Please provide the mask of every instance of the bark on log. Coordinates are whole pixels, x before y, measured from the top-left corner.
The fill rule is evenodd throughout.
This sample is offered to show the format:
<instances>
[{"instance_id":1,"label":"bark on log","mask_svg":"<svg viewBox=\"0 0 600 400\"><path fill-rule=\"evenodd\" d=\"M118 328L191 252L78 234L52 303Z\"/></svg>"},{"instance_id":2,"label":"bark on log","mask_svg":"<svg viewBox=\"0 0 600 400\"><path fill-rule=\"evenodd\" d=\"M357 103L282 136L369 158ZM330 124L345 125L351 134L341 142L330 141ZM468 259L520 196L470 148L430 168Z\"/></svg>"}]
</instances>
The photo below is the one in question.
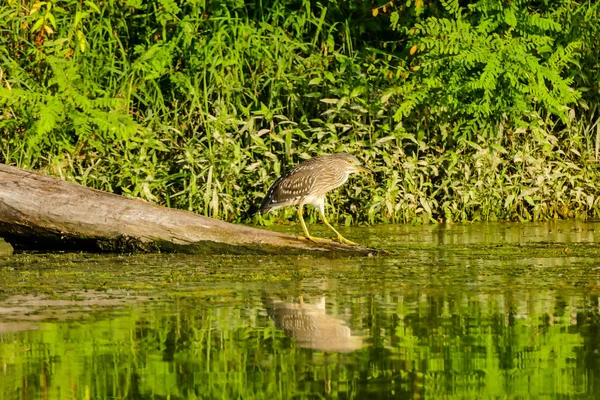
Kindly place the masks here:
<instances>
[{"instance_id":1,"label":"bark on log","mask_svg":"<svg viewBox=\"0 0 600 400\"><path fill-rule=\"evenodd\" d=\"M373 251L363 247L354 247L335 243L317 244L289 235L225 222L185 211L171 209L97 190L18 168L0 164L0 236L17 248L37 249L111 251L127 252L132 251L169 251L207 254L212 253L249 254L337 253L365 255Z\"/></svg>"}]
</instances>

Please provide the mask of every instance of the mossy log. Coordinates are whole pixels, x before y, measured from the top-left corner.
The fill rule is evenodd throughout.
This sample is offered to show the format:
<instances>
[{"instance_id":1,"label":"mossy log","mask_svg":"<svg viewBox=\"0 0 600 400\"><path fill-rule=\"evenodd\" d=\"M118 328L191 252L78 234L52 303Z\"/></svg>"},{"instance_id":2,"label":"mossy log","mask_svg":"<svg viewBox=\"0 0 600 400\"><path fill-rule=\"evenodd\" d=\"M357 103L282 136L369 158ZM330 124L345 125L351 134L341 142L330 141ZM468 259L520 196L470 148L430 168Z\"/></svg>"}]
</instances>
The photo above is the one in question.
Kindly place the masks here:
<instances>
[{"instance_id":1,"label":"mossy log","mask_svg":"<svg viewBox=\"0 0 600 400\"><path fill-rule=\"evenodd\" d=\"M335 253L365 255L371 253L369 249L333 243L318 244L290 235L225 222L185 211L171 209L134 199L97 190L18 168L0 164L0 235L17 249L73 250L129 252L134 251L151 252L160 251L211 254L218 253L241 254L262 254Z\"/></svg>"}]
</instances>

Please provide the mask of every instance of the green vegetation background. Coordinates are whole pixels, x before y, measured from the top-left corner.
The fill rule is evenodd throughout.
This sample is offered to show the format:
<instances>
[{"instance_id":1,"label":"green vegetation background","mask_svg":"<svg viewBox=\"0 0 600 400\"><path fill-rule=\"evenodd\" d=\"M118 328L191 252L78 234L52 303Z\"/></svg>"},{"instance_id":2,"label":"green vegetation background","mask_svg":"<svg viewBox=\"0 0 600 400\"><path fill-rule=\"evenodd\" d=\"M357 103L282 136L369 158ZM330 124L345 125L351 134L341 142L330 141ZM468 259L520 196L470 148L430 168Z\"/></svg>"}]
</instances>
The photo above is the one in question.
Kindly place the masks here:
<instances>
[{"instance_id":1,"label":"green vegetation background","mask_svg":"<svg viewBox=\"0 0 600 400\"><path fill-rule=\"evenodd\" d=\"M415 222L514 219L519 220L600 216L600 182L598 178L600 66L600 6L594 1L416 0L383 2L337 0L314 2L303 0L187 0L22 1L8 0L0 3L0 162L35 169L82 184L228 220L247 221L275 177L299 161L321 153L349 151L378 171L377 185L359 178L329 197L337 222Z\"/></svg>"}]
</instances>

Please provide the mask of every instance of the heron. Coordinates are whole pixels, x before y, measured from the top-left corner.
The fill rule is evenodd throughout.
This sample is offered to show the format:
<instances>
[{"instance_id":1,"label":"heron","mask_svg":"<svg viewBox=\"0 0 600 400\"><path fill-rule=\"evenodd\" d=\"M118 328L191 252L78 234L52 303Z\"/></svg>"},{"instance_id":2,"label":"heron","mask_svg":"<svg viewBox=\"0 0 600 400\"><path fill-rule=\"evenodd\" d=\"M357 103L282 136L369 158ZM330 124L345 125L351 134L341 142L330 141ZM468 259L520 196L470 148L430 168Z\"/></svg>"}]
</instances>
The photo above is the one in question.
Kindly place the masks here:
<instances>
[{"instance_id":1,"label":"heron","mask_svg":"<svg viewBox=\"0 0 600 400\"><path fill-rule=\"evenodd\" d=\"M303 217L303 211L304 205L311 205L319 210L320 216L325 225L335 233L339 242L350 245L359 245L345 238L330 224L325 215L325 199L328 192L343 185L353 173L369 173L373 175L373 171L360 162L356 157L347 153L334 154L318 156L307 160L299 164L287 173L281 176L270 186L259 210L260 215L273 210L289 206L298 206L298 216L304 232L305 238L313 242L330 242L330 239L318 238L310 235Z\"/></svg>"}]
</instances>

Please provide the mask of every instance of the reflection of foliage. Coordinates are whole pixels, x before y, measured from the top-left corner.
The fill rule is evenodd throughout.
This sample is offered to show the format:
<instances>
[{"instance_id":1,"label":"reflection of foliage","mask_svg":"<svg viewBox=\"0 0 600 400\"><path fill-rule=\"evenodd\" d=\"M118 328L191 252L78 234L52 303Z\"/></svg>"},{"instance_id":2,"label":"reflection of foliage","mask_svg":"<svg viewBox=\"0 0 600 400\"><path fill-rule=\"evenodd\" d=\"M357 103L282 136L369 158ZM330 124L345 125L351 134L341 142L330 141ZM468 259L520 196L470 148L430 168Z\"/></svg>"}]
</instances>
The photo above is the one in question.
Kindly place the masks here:
<instances>
[{"instance_id":1,"label":"reflection of foliage","mask_svg":"<svg viewBox=\"0 0 600 400\"><path fill-rule=\"evenodd\" d=\"M240 288L239 294L222 298L222 303L213 295L209 301L182 299L165 309L129 310L114 317L81 323L46 323L42 330L0 336L0 359L6 365L0 389L5 398L19 398L18 393L27 393L28 398L45 395L49 398L165 397L178 398L308 398L329 393L351 398L414 397L475 398L513 396L566 396L597 391L598 363L594 355L600 348L595 335L597 298L576 295L563 298L549 291L489 293L398 292L388 291L367 297L329 299L334 315L350 312L356 328L368 334L372 346L347 354L320 353L298 347L271 323L259 306L248 308L247 304L259 304L258 298ZM593 317L591 324L581 323Z\"/></svg>"}]
</instances>

